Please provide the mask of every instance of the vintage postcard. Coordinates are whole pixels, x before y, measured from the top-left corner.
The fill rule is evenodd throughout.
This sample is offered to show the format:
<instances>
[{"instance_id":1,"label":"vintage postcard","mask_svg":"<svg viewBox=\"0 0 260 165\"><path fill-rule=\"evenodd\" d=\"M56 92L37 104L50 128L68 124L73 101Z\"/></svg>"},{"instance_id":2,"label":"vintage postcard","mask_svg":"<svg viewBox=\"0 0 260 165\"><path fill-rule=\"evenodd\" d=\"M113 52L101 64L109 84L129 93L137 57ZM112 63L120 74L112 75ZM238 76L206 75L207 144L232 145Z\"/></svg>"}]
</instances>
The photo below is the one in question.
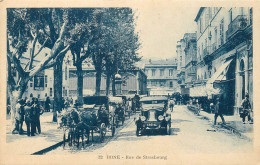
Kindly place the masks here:
<instances>
[{"instance_id":1,"label":"vintage postcard","mask_svg":"<svg viewBox=\"0 0 260 165\"><path fill-rule=\"evenodd\" d=\"M0 0L1 28L0 32L1 40L1 121L0 164L186 164L260 164L259 125L259 63L259 18L260 14L259 1L179 1L175 0L155 1L151 0L137 1L97 0L79 1L40 1L24 0L20 1Z\"/></svg>"}]
</instances>

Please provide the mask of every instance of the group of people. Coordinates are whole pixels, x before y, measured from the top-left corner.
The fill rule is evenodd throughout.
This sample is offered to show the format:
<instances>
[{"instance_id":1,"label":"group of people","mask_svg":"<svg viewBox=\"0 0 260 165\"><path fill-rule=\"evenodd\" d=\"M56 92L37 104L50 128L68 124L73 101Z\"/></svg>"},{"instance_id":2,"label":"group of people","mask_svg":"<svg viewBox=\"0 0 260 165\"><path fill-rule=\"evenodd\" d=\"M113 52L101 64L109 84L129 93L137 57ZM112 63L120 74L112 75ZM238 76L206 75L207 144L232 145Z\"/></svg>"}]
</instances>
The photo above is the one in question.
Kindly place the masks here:
<instances>
[{"instance_id":1,"label":"group of people","mask_svg":"<svg viewBox=\"0 0 260 165\"><path fill-rule=\"evenodd\" d=\"M242 101L241 106L242 109L240 113L240 116L242 119L243 124L245 124L245 121L246 117L248 118L248 122L253 122L253 119L251 115L253 111L252 112L252 108L249 100L249 95L250 94L246 93L245 97ZM215 105L211 104L211 108L213 108L215 114L214 119L214 125L216 125L216 122L219 115L222 120L222 123L225 124L226 124L225 120L223 116L223 108L222 108L223 106L221 101L219 97L216 98L216 103Z\"/></svg>"},{"instance_id":2,"label":"group of people","mask_svg":"<svg viewBox=\"0 0 260 165\"><path fill-rule=\"evenodd\" d=\"M44 109L43 108L40 104L37 98L32 98L32 102L28 99L20 99L18 100L16 105L15 122L15 130L12 132L15 133L16 131L20 134L22 134L24 133L23 126L23 122L25 122L27 129L27 136L35 136L36 133L41 134L40 115L43 114Z\"/></svg>"}]
</instances>

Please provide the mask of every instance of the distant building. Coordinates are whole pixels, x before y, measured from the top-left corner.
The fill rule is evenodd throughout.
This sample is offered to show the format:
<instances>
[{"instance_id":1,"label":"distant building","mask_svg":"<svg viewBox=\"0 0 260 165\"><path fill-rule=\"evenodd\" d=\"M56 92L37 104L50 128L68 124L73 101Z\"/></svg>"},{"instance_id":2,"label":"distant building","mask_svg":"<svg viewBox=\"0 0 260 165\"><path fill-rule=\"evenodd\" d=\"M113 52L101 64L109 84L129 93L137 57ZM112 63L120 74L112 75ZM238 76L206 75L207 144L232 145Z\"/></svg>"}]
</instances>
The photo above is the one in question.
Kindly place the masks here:
<instances>
[{"instance_id":1,"label":"distant building","mask_svg":"<svg viewBox=\"0 0 260 165\"><path fill-rule=\"evenodd\" d=\"M168 61L164 60L166 61L160 61L154 62L150 61L150 63L145 65L144 69L147 76L147 87L149 91L150 94L154 94L155 95L160 94L164 95L171 94L175 92L180 92L179 84L177 82L177 60L172 61Z\"/></svg>"},{"instance_id":2,"label":"distant building","mask_svg":"<svg viewBox=\"0 0 260 165\"><path fill-rule=\"evenodd\" d=\"M247 92L249 93L251 105L253 102L253 77L252 70L253 72L252 33L252 17L253 11L252 7L236 7L232 8L214 7L201 7L195 19L197 26L197 80L190 92L195 96L198 95L205 95L211 98L208 88L220 89L223 94L223 98L225 111L226 114L231 114L238 113L241 102ZM198 92L205 90L205 92ZM197 92L191 92L196 90Z\"/></svg>"},{"instance_id":3,"label":"distant building","mask_svg":"<svg viewBox=\"0 0 260 165\"><path fill-rule=\"evenodd\" d=\"M122 95L137 94L143 95L147 94L147 77L144 72L140 69L135 69L133 70L128 70L123 72L119 72L122 78L121 93ZM86 66L88 67L83 67L83 95L93 95L95 94L96 84L96 72L93 66ZM77 95L77 81L76 68L72 66L69 70L69 96L72 97L76 97ZM101 80L100 93L102 95L106 95L106 75L102 74ZM110 93L112 96L112 88L110 84ZM111 83L112 85L112 81L111 79Z\"/></svg>"},{"instance_id":4,"label":"distant building","mask_svg":"<svg viewBox=\"0 0 260 165\"><path fill-rule=\"evenodd\" d=\"M177 47L176 45L177 51L176 49L178 60L179 58L178 64L178 68L177 66L178 72L178 82L180 85L182 94L189 94L189 89L191 85L196 79L196 67L197 61L196 54L197 50L196 43L196 33L185 33L183 38L179 41L177 43Z\"/></svg>"}]
</instances>

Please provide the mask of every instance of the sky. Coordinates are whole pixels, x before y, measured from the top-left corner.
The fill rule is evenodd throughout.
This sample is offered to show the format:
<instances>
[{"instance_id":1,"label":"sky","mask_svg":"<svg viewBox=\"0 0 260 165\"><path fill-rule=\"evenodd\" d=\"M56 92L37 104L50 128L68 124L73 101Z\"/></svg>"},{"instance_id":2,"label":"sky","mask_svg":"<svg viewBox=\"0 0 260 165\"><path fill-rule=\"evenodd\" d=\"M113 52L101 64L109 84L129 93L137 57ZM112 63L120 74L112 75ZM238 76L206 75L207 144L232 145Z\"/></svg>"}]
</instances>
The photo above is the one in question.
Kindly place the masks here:
<instances>
[{"instance_id":1,"label":"sky","mask_svg":"<svg viewBox=\"0 0 260 165\"><path fill-rule=\"evenodd\" d=\"M196 23L194 20L199 10L199 7L183 7L177 6L179 7L165 6L151 6L149 7L138 7L136 10L136 14L138 17L136 22L137 26L136 29L139 33L142 45L139 51L140 55L144 58L170 58L176 56L176 46L177 42L183 37L184 33L191 32L196 32Z\"/></svg>"}]
</instances>

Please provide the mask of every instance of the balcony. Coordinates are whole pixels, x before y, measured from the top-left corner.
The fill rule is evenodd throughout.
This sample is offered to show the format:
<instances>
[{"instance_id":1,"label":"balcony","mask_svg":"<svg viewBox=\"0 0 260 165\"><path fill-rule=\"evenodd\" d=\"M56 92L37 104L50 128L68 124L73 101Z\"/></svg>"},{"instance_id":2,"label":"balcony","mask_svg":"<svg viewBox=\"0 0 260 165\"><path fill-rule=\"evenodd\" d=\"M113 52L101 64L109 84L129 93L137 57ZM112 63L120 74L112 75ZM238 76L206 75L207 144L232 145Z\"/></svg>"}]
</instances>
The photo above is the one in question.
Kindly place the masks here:
<instances>
[{"instance_id":1,"label":"balcony","mask_svg":"<svg viewBox=\"0 0 260 165\"><path fill-rule=\"evenodd\" d=\"M207 63L212 60L211 51L211 46L207 46L203 51L203 59L205 62L206 63Z\"/></svg>"},{"instance_id":2,"label":"balcony","mask_svg":"<svg viewBox=\"0 0 260 165\"><path fill-rule=\"evenodd\" d=\"M242 35L244 30L249 24L247 18L245 15L238 15L228 26L228 30L226 32L226 39L231 39L237 36L241 36L241 33Z\"/></svg>"}]
</instances>

